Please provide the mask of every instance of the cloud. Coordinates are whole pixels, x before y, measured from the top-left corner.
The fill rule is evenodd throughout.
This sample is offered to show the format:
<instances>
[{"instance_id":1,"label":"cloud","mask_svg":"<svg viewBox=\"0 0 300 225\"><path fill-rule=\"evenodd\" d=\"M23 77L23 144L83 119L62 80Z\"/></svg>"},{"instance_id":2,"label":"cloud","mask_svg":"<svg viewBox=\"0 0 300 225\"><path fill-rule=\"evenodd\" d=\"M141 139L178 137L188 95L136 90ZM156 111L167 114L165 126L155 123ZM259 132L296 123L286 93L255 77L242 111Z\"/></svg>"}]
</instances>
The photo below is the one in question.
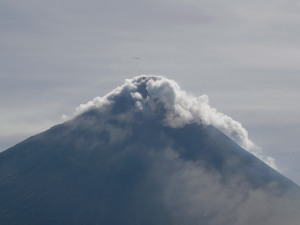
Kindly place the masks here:
<instances>
[{"instance_id":1,"label":"cloud","mask_svg":"<svg viewBox=\"0 0 300 225\"><path fill-rule=\"evenodd\" d=\"M69 119L69 116L68 116L64 114L61 116L62 121L63 120L65 120Z\"/></svg>"},{"instance_id":2,"label":"cloud","mask_svg":"<svg viewBox=\"0 0 300 225\"><path fill-rule=\"evenodd\" d=\"M122 86L118 87L103 97L97 97L85 104L82 104L76 108L75 116L96 108L101 109L113 104L115 98L122 96L131 96L137 109L142 111L145 113L154 113L157 109L158 104L162 104L165 112L163 121L165 125L174 128L184 127L186 124L197 123L205 125L213 125L233 140L242 147L263 161L268 165L275 169L278 169L275 162L276 161L273 157L263 155L260 148L253 143L249 138L247 130L241 124L230 117L218 111L210 106L208 96L204 95L197 97L191 95L182 90L176 82L161 76L148 75L142 75L132 78L134 79L126 79L124 84Z\"/></svg>"},{"instance_id":3,"label":"cloud","mask_svg":"<svg viewBox=\"0 0 300 225\"><path fill-rule=\"evenodd\" d=\"M230 156L230 150L223 154L220 146L213 144L227 144L215 138L220 136L201 136L189 140L189 136L196 132L191 126L199 123L201 127L208 128L208 122L197 117L193 119L192 113L182 118L181 114L175 111L176 99L176 93L181 91L176 82L158 76L141 76L130 80L126 80L124 84L103 97L99 108L90 102L86 105L81 105L82 113L69 123L73 130L67 130L66 135L62 140L69 140L71 145L81 152L87 152L98 158L94 162L102 166L100 175L109 178L109 189L115 190L117 184L117 192L108 192L112 194L106 197L115 208L124 203L122 199L130 199L126 207L136 207L136 202L142 207L154 207L151 217L160 222L157 211L165 210L164 215L170 215L174 224L188 225L193 224L222 225L279 225L284 224L297 225L300 218L298 214L300 203L294 192L282 184L287 181L272 175L275 171L269 173L264 164L257 160L249 164L251 157L247 154L236 152ZM74 145L71 134L81 134ZM210 153L205 152L206 144L213 146ZM90 162L81 158L81 153L78 159L82 164ZM134 217L130 214L126 214L122 220ZM210 137L214 137L212 143L207 142ZM185 93L178 93L185 99ZM183 132L176 135L178 129ZM208 161L203 160L208 154ZM113 211L114 216L120 212ZM200 151L201 157L196 156ZM193 157L185 157L189 154ZM132 197L131 192L136 193Z\"/></svg>"},{"instance_id":4,"label":"cloud","mask_svg":"<svg viewBox=\"0 0 300 225\"><path fill-rule=\"evenodd\" d=\"M54 178L53 185L62 187L50 193L51 199L57 199L56 194L62 195L62 190L74 190L58 203L68 203L78 197L76 193L81 193L88 205L92 201L95 206L102 206L93 216L109 224L121 224L125 221L133 221L126 224L138 223L143 224L152 220L154 224L175 224L188 225L192 224L223 225L265 225L298 224L300 203L298 196L299 188L290 181L241 148L220 131L215 126L240 144L252 150L256 146L248 137L248 133L238 122L210 107L207 96L194 97L183 91L175 81L159 76L143 76L125 80L124 84L102 97L97 97L85 104L81 104L76 110L74 118L47 131L31 138L3 154L9 155L14 152L27 150L25 156L21 154L12 161L8 156L5 164L1 164L2 169L8 165L10 173L17 172L16 179L20 178L18 171L23 164L18 163L26 157L27 163L33 166L29 171L28 180L35 179L40 170L33 168L42 165L51 176L44 176L36 181L47 184L52 175L57 178L57 162L62 161L65 166L59 180ZM38 164L32 164L32 160L37 161L31 154L40 154ZM78 213L74 213L76 221L82 209L75 204ZM55 207L57 211L59 215L65 215L60 208ZM31 183L19 182L26 187ZM74 182L69 180L77 176ZM105 212L101 213L104 205Z\"/></svg>"},{"instance_id":5,"label":"cloud","mask_svg":"<svg viewBox=\"0 0 300 225\"><path fill-rule=\"evenodd\" d=\"M75 116L76 115L78 115L83 113L89 110L95 108L97 108L102 109L100 108L110 103L110 101L108 101L106 97L102 98L101 97L97 97L93 99L94 100L87 102L89 103L84 104L80 104L80 106L76 108Z\"/></svg>"},{"instance_id":6,"label":"cloud","mask_svg":"<svg viewBox=\"0 0 300 225\"><path fill-rule=\"evenodd\" d=\"M226 180L226 182L222 181L222 176L219 172L212 170L206 170L203 165L198 161L186 161L182 159L177 152L169 148L162 151L158 160L154 162L151 175L157 179L157 182L163 186L163 196L165 203L170 211L173 215L175 221L179 224L202 224L217 225L221 224L228 225L242 225L262 224L266 225L285 224L298 224L300 219L297 212L300 206L299 202L295 198L294 200L284 195L277 194L278 188L276 183L271 183L265 188L261 187L254 189L246 178L241 176L232 174Z\"/></svg>"}]
</instances>

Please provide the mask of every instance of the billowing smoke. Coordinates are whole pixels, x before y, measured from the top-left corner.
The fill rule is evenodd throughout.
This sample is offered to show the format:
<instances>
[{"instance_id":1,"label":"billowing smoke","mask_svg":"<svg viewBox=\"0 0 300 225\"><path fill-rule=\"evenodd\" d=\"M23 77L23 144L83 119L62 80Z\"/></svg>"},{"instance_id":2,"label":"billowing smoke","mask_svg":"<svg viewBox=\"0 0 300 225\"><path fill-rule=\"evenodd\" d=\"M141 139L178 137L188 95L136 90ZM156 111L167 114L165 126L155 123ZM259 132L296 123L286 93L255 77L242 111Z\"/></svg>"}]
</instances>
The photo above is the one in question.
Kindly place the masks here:
<instances>
[{"instance_id":1,"label":"billowing smoke","mask_svg":"<svg viewBox=\"0 0 300 225\"><path fill-rule=\"evenodd\" d=\"M97 97L85 104L81 104L76 110L75 115L81 114L91 109L96 108L100 109L113 103L115 98L122 95L131 95L135 102L136 110L139 110L145 113L153 113L157 108L157 104L162 104L165 111L164 125L174 128L182 127L187 124L196 123L207 125L212 125L224 133L242 147L263 161L268 165L275 169L277 169L274 158L262 154L261 149L257 146L249 139L247 130L238 122L218 111L210 106L208 96L204 95L197 97L188 94L184 91L180 89L179 85L174 81L161 76L150 76L142 75L131 79L127 79L123 85L117 88L103 97Z\"/></svg>"},{"instance_id":2,"label":"billowing smoke","mask_svg":"<svg viewBox=\"0 0 300 225\"><path fill-rule=\"evenodd\" d=\"M51 218L51 224L107 224L116 225L120 224L191 225L195 224L214 225L280 225L284 224L298 225L300 220L300 188L295 184L257 158L253 154L263 159L259 150L248 137L248 133L238 122L210 107L207 96L194 97L181 90L176 82L159 76L139 76L124 82L126 83L103 97L98 97L91 101L78 107L74 118L28 139L12 148L0 153L0 221L4 224L47 224Z\"/></svg>"}]
</instances>

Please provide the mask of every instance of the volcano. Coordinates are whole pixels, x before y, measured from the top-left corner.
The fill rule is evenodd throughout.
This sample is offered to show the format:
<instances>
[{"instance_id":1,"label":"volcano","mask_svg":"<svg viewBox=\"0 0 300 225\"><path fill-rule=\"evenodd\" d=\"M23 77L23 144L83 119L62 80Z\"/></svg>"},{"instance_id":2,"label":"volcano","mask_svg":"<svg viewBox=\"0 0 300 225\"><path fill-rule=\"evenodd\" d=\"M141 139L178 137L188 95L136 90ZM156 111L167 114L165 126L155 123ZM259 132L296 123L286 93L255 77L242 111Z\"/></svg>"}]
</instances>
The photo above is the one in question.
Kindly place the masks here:
<instances>
[{"instance_id":1,"label":"volcano","mask_svg":"<svg viewBox=\"0 0 300 225\"><path fill-rule=\"evenodd\" d=\"M209 106L207 96L194 97L181 90L176 82L160 76L143 76L126 80L124 84L103 97L99 97L77 108L73 119L34 136L0 153L0 220L3 225L68 224L143 225L189 225L194 224L221 225L236 225L299 224L300 187L273 169L276 165L271 157L265 157L249 138L246 130L237 122Z\"/></svg>"}]
</instances>

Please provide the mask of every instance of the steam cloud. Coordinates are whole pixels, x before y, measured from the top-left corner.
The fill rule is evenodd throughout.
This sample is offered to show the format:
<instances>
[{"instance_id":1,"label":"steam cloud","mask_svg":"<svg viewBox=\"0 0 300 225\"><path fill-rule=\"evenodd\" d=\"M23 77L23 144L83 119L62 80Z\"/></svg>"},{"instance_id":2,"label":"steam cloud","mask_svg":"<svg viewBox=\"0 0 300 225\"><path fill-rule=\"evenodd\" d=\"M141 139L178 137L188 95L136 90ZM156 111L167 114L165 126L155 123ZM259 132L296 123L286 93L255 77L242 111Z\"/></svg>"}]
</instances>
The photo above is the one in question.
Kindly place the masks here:
<instances>
[{"instance_id":1,"label":"steam cloud","mask_svg":"<svg viewBox=\"0 0 300 225\"><path fill-rule=\"evenodd\" d=\"M207 96L194 97L181 90L176 82L159 76L139 76L124 82L126 83L103 97L97 97L92 101L81 105L76 109L75 118L28 139L8 151L3 152L0 171L15 170L15 178L8 177L2 184L3 195L1 199L7 199L6 195L10 196L11 201L5 200L8 204L6 212L15 212L6 217L10 221L15 219L12 215L20 214L19 220L26 218L28 205L34 205L38 211L48 216L41 217L47 224L50 214L61 217L67 221L78 221L82 225L89 218L96 222L100 221L104 224L121 224L130 225L134 224L191 225L195 224L214 225L280 225L284 224L298 225L300 220L300 188L295 184L250 154L253 153L268 162L261 154L258 147L248 138L248 133L238 122L210 107ZM30 200L26 197L32 193L38 194ZM36 206L36 199L44 199L43 196L48 196ZM23 165L25 156L27 161L26 170ZM34 185L23 180L33 180ZM13 152L29 153L18 155ZM243 150L240 146L244 147L249 153ZM226 136L237 142L239 146ZM49 187L49 180L53 183ZM55 191L50 190L54 186Z\"/></svg>"},{"instance_id":2,"label":"steam cloud","mask_svg":"<svg viewBox=\"0 0 300 225\"><path fill-rule=\"evenodd\" d=\"M263 161L271 167L277 170L275 159L269 156L264 156L261 151L261 148L257 146L249 139L247 130L238 122L218 111L210 106L208 96L204 95L197 97L188 94L184 91L180 89L179 85L174 81L161 76L150 76L143 75L132 78L134 79L126 79L124 84L103 97L97 97L90 101L86 104L82 104L76 108L75 116L79 115L91 109L97 108L100 109L106 106L113 104L113 99L118 96L123 95L131 95L135 102L136 109L146 113L153 113L156 109L157 104L162 103L166 111L164 121L164 125L174 128L183 127L184 125L194 123L194 122L205 125L212 125L221 131L246 150ZM141 87L146 87L147 93L141 93Z\"/></svg>"}]
</instances>

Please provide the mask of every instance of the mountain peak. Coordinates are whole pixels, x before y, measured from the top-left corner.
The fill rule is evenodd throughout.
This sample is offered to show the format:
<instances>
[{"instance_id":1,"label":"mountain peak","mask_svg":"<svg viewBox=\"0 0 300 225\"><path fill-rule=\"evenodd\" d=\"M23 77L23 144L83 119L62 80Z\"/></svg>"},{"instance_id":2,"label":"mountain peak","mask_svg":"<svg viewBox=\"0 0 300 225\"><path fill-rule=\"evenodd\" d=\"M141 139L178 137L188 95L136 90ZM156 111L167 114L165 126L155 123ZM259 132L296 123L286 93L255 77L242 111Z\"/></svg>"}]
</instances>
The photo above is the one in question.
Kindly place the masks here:
<instances>
[{"instance_id":1,"label":"mountain peak","mask_svg":"<svg viewBox=\"0 0 300 225\"><path fill-rule=\"evenodd\" d=\"M130 79L126 79L123 85L115 89L103 97L97 97L85 104L81 104L76 110L75 114L76 116L93 109L104 110L110 110L114 113L123 114L124 119L126 114L128 118L132 117L132 113L142 113L149 116L155 116L162 119L162 123L166 126L176 128L182 127L187 124L197 123L205 126L212 125L229 137L243 148L260 159L273 168L277 169L274 158L262 154L261 149L252 142L249 138L247 130L243 127L241 123L236 121L230 117L218 111L210 106L208 96L204 95L197 97L187 93L173 80L161 76L149 75L142 75Z\"/></svg>"},{"instance_id":2,"label":"mountain peak","mask_svg":"<svg viewBox=\"0 0 300 225\"><path fill-rule=\"evenodd\" d=\"M53 127L22 142L0 154L0 224L28 224L32 225L49 224L98 224L123 225L146 224L152 225L199 224L216 225L220 224L229 225L251 224L264 225L299 224L300 188L291 181L241 147L248 139L247 132L239 123L210 107L206 96L195 97L184 92L175 81L160 76L140 76L129 80L105 96L97 98L78 107L76 116L71 120ZM241 142L237 143L231 140L238 136Z\"/></svg>"}]
</instances>

